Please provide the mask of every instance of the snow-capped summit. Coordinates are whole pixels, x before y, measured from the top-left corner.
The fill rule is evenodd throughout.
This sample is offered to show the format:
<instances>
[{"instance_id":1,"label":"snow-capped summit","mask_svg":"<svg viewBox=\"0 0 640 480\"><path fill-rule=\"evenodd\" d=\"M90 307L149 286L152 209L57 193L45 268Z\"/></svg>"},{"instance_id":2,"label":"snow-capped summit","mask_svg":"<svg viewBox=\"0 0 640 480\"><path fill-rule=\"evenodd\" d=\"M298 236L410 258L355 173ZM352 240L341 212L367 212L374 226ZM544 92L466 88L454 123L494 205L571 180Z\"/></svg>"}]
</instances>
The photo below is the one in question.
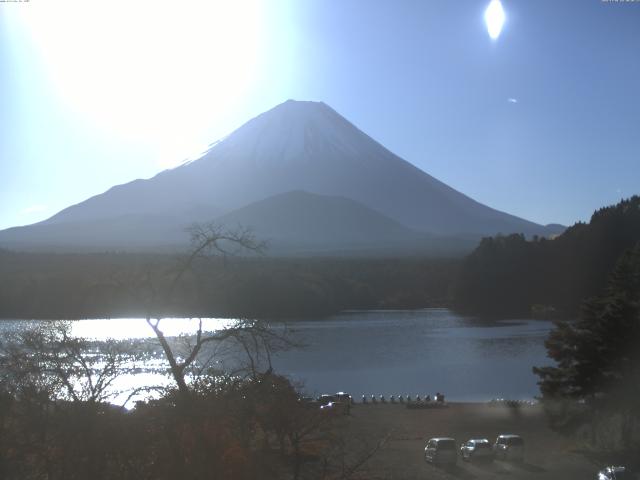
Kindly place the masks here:
<instances>
[{"instance_id":1,"label":"snow-capped summit","mask_svg":"<svg viewBox=\"0 0 640 480\"><path fill-rule=\"evenodd\" d=\"M226 152L230 152L235 159L239 158L256 163L269 162L288 163L309 160L314 156L321 155L330 161L332 153L339 152L344 155L357 155L370 139L331 108L322 102L300 101L289 100L251 120L237 130L222 142L212 148L211 156L224 158Z\"/></svg>"},{"instance_id":2,"label":"snow-capped summit","mask_svg":"<svg viewBox=\"0 0 640 480\"><path fill-rule=\"evenodd\" d=\"M346 159L357 161L375 142L334 110L322 102L300 101L289 100L281 104L249 121L224 139L211 147L203 157L202 161L217 168L239 164L252 168L264 169L283 168L295 168L296 164L309 166L313 162L321 162L325 164L338 163ZM375 155L369 160L374 161Z\"/></svg>"}]
</instances>

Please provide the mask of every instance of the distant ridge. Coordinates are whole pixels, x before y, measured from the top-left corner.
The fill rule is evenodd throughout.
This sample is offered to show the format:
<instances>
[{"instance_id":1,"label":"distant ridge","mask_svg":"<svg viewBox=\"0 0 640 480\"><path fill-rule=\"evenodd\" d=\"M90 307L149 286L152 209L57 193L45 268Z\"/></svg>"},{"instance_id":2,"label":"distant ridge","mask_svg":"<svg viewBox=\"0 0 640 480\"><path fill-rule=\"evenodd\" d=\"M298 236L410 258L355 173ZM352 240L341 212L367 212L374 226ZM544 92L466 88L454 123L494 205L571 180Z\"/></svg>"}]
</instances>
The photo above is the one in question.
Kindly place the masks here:
<instances>
[{"instance_id":1,"label":"distant ridge","mask_svg":"<svg viewBox=\"0 0 640 480\"><path fill-rule=\"evenodd\" d=\"M251 228L256 236L267 241L273 247L288 247L312 248L316 251L355 248L378 247L399 247L412 242L416 246L419 240L424 240L426 235L413 231L393 220L350 199L313 194L302 191L294 191L276 195L233 211L217 219L221 224L232 226L239 225Z\"/></svg>"}]
</instances>

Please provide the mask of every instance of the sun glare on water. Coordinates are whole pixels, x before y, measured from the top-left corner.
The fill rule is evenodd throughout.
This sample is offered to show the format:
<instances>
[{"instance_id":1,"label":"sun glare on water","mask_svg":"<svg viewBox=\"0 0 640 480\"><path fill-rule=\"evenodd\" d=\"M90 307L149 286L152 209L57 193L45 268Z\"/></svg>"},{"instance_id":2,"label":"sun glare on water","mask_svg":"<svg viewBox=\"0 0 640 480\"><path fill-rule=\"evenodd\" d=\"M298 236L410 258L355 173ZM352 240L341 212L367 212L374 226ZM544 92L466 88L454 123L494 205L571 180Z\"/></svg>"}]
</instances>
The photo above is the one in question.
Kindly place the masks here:
<instances>
[{"instance_id":1,"label":"sun glare on water","mask_svg":"<svg viewBox=\"0 0 640 480\"><path fill-rule=\"evenodd\" d=\"M109 339L120 340L155 338L154 332L144 319L138 318L118 318L112 319L80 320L71 322L72 332L74 336L100 341L105 341ZM161 327L164 334L169 337L184 335L194 335L197 331L199 324L199 319L191 318L166 318L161 321ZM230 327L234 325L237 320L217 318L204 318L202 321L203 331L211 332Z\"/></svg>"},{"instance_id":2,"label":"sun glare on water","mask_svg":"<svg viewBox=\"0 0 640 480\"><path fill-rule=\"evenodd\" d=\"M262 14L259 0L181 1L112 1L61 0L53 2L34 2L19 11L21 24L38 56L49 84L53 86L64 107L78 113L107 133L155 145L165 157L194 149L194 137L204 129L214 116L229 110L244 96L254 80L260 55Z\"/></svg>"},{"instance_id":3,"label":"sun glare on water","mask_svg":"<svg viewBox=\"0 0 640 480\"><path fill-rule=\"evenodd\" d=\"M484 15L485 21L489 35L494 40L498 38L502 30L506 18L505 13L500 0L492 0L486 10Z\"/></svg>"}]
</instances>

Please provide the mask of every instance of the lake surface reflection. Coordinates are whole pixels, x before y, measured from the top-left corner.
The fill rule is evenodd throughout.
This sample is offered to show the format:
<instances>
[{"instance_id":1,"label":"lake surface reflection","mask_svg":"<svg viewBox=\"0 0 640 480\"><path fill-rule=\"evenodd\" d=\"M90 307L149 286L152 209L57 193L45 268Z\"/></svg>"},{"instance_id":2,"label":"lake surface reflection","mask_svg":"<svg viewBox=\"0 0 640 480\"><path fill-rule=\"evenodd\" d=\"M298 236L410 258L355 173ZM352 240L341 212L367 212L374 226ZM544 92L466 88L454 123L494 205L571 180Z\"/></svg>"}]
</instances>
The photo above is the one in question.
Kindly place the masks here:
<instances>
[{"instance_id":1,"label":"lake surface reflection","mask_svg":"<svg viewBox=\"0 0 640 480\"><path fill-rule=\"evenodd\" d=\"M433 395L437 391L444 392L449 400L468 401L482 401L497 397L513 399L531 399L539 393L531 367L551 364L544 347L544 340L552 326L552 322L535 320L488 320L458 315L446 309L427 309L411 311L363 311L347 312L322 319L287 322L294 336L305 347L277 353L273 360L275 370L302 384L309 395L344 390L359 399L362 394ZM153 332L143 319L75 320L72 325L72 334L100 341L112 338L119 340L153 338ZM198 320L176 319L163 319L161 326L167 336L190 335L197 330ZM25 328L38 322L21 320L6 320L0 323L0 333ZM234 323L229 319L204 319L204 328L210 332ZM140 385L152 379L158 381L157 370L155 375L141 375L122 380L122 384ZM283 322L271 322L272 328L282 328Z\"/></svg>"},{"instance_id":2,"label":"lake surface reflection","mask_svg":"<svg viewBox=\"0 0 640 480\"><path fill-rule=\"evenodd\" d=\"M539 393L532 367L550 364L543 342L552 326L552 322L532 320L504 320L496 321L460 316L446 309L429 309L416 311L376 311L343 313L323 320L298 322L293 326L299 338L308 345L305 349L283 352L274 361L276 370L286 372L292 379L303 381L309 393L348 391L359 398L363 394L390 394L433 395L437 391L444 392L450 400L481 401L497 397L516 399L531 399Z\"/></svg>"}]
</instances>

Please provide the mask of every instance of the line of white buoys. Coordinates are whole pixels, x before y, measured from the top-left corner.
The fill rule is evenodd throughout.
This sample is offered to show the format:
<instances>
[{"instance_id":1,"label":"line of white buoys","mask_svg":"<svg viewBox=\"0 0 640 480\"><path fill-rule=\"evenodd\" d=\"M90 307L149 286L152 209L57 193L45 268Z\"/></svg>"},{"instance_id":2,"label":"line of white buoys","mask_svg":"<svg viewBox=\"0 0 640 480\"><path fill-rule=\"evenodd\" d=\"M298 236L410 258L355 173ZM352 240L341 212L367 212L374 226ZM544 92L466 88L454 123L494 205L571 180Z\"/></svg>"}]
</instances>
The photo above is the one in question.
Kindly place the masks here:
<instances>
[{"instance_id":1,"label":"line of white buoys","mask_svg":"<svg viewBox=\"0 0 640 480\"><path fill-rule=\"evenodd\" d=\"M392 404L402 404L411 409L446 406L445 395L439 392L432 397L428 394L422 396L418 394L414 396L401 394L396 396L392 394L388 398L383 394L378 395L374 394L367 395L363 393L361 402L363 405ZM356 403L355 402L352 398L352 403ZM495 400L491 403L496 404Z\"/></svg>"},{"instance_id":2,"label":"line of white buoys","mask_svg":"<svg viewBox=\"0 0 640 480\"><path fill-rule=\"evenodd\" d=\"M374 394L369 395L363 394L361 398L361 404L384 404L388 403L395 404L399 403L403 404L408 403L416 403L431 402L432 400L431 396L427 394L423 397L418 394L414 396L408 395L390 395L388 398L383 394L378 395ZM444 402L444 395L438 394L434 397L434 401ZM355 400L351 399L352 403L355 403Z\"/></svg>"},{"instance_id":3,"label":"line of white buoys","mask_svg":"<svg viewBox=\"0 0 640 480\"><path fill-rule=\"evenodd\" d=\"M361 404L366 405L388 404L402 404L411 409L416 409L447 406L444 394L438 392L432 397L428 394L421 396L418 394L414 396L408 395L391 395L387 398L384 394L363 394L361 398ZM322 405L332 402L348 406L356 404L356 400L348 394L343 392L339 392L333 395L321 395L316 399L309 397L304 397L305 400L311 402L318 402ZM501 398L495 398L485 403L490 407L501 406L505 406L513 408L534 406L538 403L534 400L513 400Z\"/></svg>"},{"instance_id":4,"label":"line of white buoys","mask_svg":"<svg viewBox=\"0 0 640 480\"><path fill-rule=\"evenodd\" d=\"M537 405L537 401L533 400L515 400L500 398L495 398L486 403L487 405L493 407L500 406L504 406L514 408L524 407L528 407Z\"/></svg>"}]
</instances>

